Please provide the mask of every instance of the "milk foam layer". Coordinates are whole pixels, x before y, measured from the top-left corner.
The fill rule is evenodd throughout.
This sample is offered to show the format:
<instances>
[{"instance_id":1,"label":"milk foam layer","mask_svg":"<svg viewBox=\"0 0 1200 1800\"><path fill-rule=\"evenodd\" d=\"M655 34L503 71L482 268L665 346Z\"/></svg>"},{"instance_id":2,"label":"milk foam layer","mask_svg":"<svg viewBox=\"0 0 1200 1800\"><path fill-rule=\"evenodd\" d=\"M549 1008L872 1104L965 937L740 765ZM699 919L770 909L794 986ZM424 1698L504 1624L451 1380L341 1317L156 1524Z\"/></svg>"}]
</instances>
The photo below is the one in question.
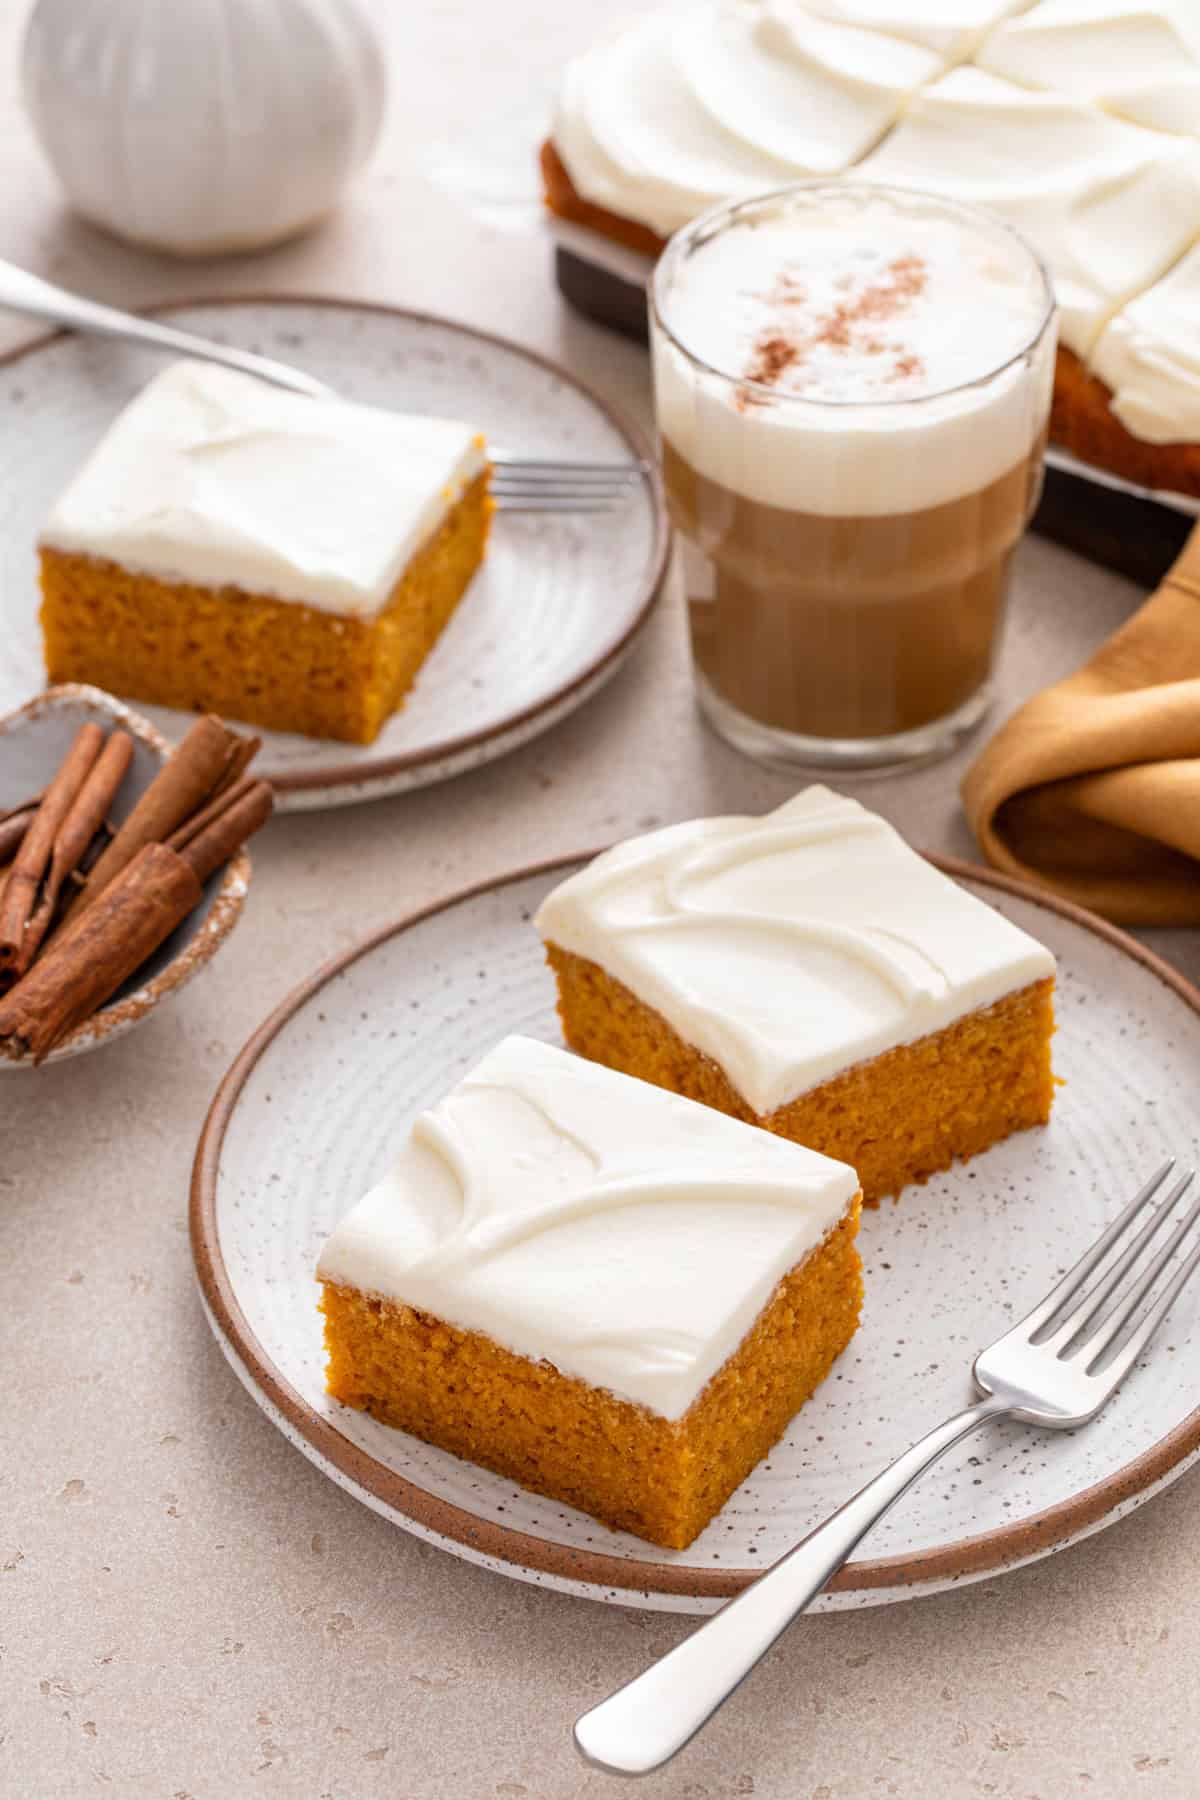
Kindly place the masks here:
<instances>
[{"instance_id":1,"label":"milk foam layer","mask_svg":"<svg viewBox=\"0 0 1200 1800\"><path fill-rule=\"evenodd\" d=\"M921 399L978 379L1012 359L1036 338L1046 315L1045 284L1024 245L991 229L884 199L847 202L829 193L821 203L730 226L678 264L664 299L672 336L692 355L724 375L768 384L774 393L820 401L851 402ZM777 348L780 367L774 372L764 342Z\"/></svg>"},{"instance_id":2,"label":"milk foam layer","mask_svg":"<svg viewBox=\"0 0 1200 1800\"><path fill-rule=\"evenodd\" d=\"M883 819L824 787L813 786L765 817L718 817L676 825L619 845L553 891L534 921L545 939L597 964L665 1018L684 1040L714 1059L755 1112L764 1116L855 1064L945 1028L957 1019L1054 972L1054 959L1043 946L927 863Z\"/></svg>"},{"instance_id":3,"label":"milk foam layer","mask_svg":"<svg viewBox=\"0 0 1200 1800\"><path fill-rule=\"evenodd\" d=\"M407 564L486 463L482 437L469 425L289 393L238 371L189 360L166 368L124 409L51 512L39 541L57 549L96 557L163 580L218 587L227 586L350 616L369 616L382 608Z\"/></svg>"},{"instance_id":4,"label":"milk foam layer","mask_svg":"<svg viewBox=\"0 0 1200 1800\"><path fill-rule=\"evenodd\" d=\"M826 187L755 207L689 250L681 246L661 262L655 288L657 314L667 331L656 333L655 370L660 431L684 460L712 480L765 504L821 514L880 515L932 507L996 481L1029 455L1045 423L1053 348L1045 280L1031 252L1007 231L919 198Z\"/></svg>"},{"instance_id":5,"label":"milk foam layer","mask_svg":"<svg viewBox=\"0 0 1200 1800\"><path fill-rule=\"evenodd\" d=\"M418 1118L394 1168L338 1226L320 1257L319 1277L406 1304L672 1419L680 1418L745 1337L783 1277L819 1244L845 1213L860 1185L852 1169L704 1107L528 1039L513 1036L496 1047L443 1101Z\"/></svg>"}]
</instances>

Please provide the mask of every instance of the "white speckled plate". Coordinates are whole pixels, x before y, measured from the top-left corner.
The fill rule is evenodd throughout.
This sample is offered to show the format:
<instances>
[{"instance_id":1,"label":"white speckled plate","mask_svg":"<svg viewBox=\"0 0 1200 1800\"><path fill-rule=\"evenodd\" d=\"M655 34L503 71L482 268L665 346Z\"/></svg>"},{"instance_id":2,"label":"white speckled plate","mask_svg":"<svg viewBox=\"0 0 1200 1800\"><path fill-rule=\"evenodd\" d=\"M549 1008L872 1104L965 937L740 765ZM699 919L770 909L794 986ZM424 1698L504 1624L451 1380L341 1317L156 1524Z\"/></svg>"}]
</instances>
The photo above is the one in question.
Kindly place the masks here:
<instances>
[{"instance_id":1,"label":"white speckled plate","mask_svg":"<svg viewBox=\"0 0 1200 1800\"><path fill-rule=\"evenodd\" d=\"M438 1098L500 1037L515 1030L557 1041L552 981L529 920L542 895L574 865L523 873L393 926L319 973L281 1006L240 1054L217 1094L196 1155L192 1197L192 1240L204 1299L219 1342L252 1395L291 1441L341 1485L402 1527L491 1569L559 1589L636 1606L704 1613L744 1585L924 1431L968 1402L970 1356L1036 1300L1167 1153L1194 1160L1199 1142L1195 1071L1200 1068L1200 994L1124 935L1079 911L962 864L940 864L1048 945L1061 962L1055 1064L1063 1082L1049 1128L1021 1136L863 1218L867 1300L860 1332L788 1434L687 1552L662 1552L338 1405L324 1393L314 1265L331 1226L384 1172L415 1112ZM1200 1294L1194 1289L1181 1300L1148 1360L1102 1417L1080 1433L1042 1434L996 1425L943 1463L883 1523L869 1541L870 1559L848 1565L817 1606L843 1607L903 1599L1026 1563L1088 1535L1144 1501L1200 1456Z\"/></svg>"},{"instance_id":2,"label":"white speckled plate","mask_svg":"<svg viewBox=\"0 0 1200 1800\"><path fill-rule=\"evenodd\" d=\"M533 738L590 697L618 668L659 595L670 538L656 476L611 514L498 514L484 564L424 667L408 700L369 747L267 732L259 766L276 787L281 810L316 808L375 798L423 785L483 764ZM648 451L634 432L563 369L515 345L443 320L370 305L327 300L255 299L158 308L183 328L295 363L352 399L399 409L467 418L508 451L582 459L641 459ZM0 713L29 700L45 683L37 610L35 538L53 501L119 410L162 364L162 356L129 345L59 334L0 362ZM144 709L169 739L182 737L188 717L150 706Z\"/></svg>"}]
</instances>

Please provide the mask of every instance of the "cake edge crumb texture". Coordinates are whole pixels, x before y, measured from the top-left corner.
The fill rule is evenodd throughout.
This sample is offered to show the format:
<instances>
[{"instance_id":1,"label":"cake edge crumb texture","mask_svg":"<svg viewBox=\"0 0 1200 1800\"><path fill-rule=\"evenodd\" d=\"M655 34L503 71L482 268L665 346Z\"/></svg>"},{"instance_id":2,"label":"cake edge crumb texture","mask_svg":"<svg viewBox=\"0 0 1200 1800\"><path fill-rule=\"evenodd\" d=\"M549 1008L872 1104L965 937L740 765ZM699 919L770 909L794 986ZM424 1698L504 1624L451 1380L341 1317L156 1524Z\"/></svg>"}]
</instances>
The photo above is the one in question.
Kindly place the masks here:
<instances>
[{"instance_id":1,"label":"cake edge crumb texture","mask_svg":"<svg viewBox=\"0 0 1200 1800\"><path fill-rule=\"evenodd\" d=\"M512 1351L481 1333L462 1329L391 1300L331 1281L322 1283L328 1390L339 1401L543 1495L665 1548L686 1549L783 1434L789 1422L827 1374L857 1327L864 1289L856 1243L862 1196L856 1194L839 1222L781 1281L749 1331L680 1419L674 1420Z\"/></svg>"},{"instance_id":2,"label":"cake edge crumb texture","mask_svg":"<svg viewBox=\"0 0 1200 1800\"><path fill-rule=\"evenodd\" d=\"M1049 1048L1054 1028L1052 976L1030 983L990 1005L965 1014L944 1029L855 1065L765 1116L752 1111L713 1059L687 1043L657 1010L647 1005L596 963L549 942L545 953L557 980L559 1014L567 1045L588 1059L705 1104L851 1166L857 1171L867 1206L976 1155L1012 1133L1048 1122L1054 1091Z\"/></svg>"},{"instance_id":3,"label":"cake edge crumb texture","mask_svg":"<svg viewBox=\"0 0 1200 1800\"><path fill-rule=\"evenodd\" d=\"M493 510L487 469L470 483L400 576L383 608L372 617L351 616L232 587L207 587L163 580L45 543L40 550L41 620L49 681L86 682L131 699L191 711L211 711L265 728L368 745L403 701L483 559Z\"/></svg>"}]
</instances>

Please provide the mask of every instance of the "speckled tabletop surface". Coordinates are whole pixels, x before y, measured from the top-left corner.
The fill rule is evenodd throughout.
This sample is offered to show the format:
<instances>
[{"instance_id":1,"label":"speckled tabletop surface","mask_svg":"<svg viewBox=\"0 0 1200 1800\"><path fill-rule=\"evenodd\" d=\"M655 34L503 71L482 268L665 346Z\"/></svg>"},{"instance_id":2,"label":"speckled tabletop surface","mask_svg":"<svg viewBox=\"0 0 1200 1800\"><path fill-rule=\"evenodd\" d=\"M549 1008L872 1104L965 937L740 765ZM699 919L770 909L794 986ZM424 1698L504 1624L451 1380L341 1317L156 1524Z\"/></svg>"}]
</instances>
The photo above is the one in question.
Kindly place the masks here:
<instances>
[{"instance_id":1,"label":"speckled tabletop surface","mask_svg":"<svg viewBox=\"0 0 1200 1800\"><path fill-rule=\"evenodd\" d=\"M194 1290L184 1217L191 1153L209 1098L231 1056L264 1015L314 965L401 911L505 868L695 812L767 807L789 790L708 737L692 714L678 596L672 591L633 662L584 712L497 766L408 798L276 821L259 842L248 914L214 970L142 1030L95 1057L2 1082L0 1132L0 1794L18 1800L108 1792L141 1800L212 1800L266 1794L297 1800L569 1800L610 1791L570 1750L572 1717L691 1629L685 1620L613 1610L505 1581L406 1537L335 1488L283 1441L247 1398L211 1338ZM642 1790L654 1800L830 1800L1193 1796L1200 1645L1200 1478L1193 1474L1138 1513L1072 1551L1012 1575L930 1600L801 1621L705 1737ZM220 266L180 266L126 252L67 217L16 106L15 53L24 4L0 0L0 255L105 298L127 303L202 293L304 291L371 297L455 314L554 354L644 421L648 398L643 354L566 314L551 287L548 247L536 234L481 227L426 175L429 142L453 115L515 108L609 12L598 0L558 7L468 0L388 9L394 100L381 152L334 222L296 246ZM1131 587L1043 543L1025 547L1002 678L1004 708L1076 663L1129 612ZM853 786L925 846L971 854L956 800L956 764ZM1200 938L1159 933L1157 948L1200 978ZM2 319L0 349L20 341L28 326Z\"/></svg>"}]
</instances>

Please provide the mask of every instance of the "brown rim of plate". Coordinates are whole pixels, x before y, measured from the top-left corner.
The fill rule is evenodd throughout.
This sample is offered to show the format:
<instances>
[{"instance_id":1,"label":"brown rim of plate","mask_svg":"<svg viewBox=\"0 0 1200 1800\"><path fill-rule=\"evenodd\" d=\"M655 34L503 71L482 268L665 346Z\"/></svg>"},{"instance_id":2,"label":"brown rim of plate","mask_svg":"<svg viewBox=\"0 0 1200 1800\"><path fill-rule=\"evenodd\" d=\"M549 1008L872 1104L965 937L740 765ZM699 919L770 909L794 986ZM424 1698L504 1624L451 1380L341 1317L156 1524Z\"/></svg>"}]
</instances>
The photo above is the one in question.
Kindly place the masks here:
<instances>
[{"instance_id":1,"label":"brown rim of plate","mask_svg":"<svg viewBox=\"0 0 1200 1800\"><path fill-rule=\"evenodd\" d=\"M400 918L328 962L287 996L244 1046L220 1084L203 1126L192 1169L189 1227L194 1260L203 1295L229 1347L254 1384L318 1454L348 1480L419 1527L499 1562L608 1590L723 1599L743 1591L762 1573L762 1569L711 1569L651 1560L637 1561L553 1543L475 1515L433 1495L367 1455L310 1406L270 1362L239 1307L221 1257L216 1220L217 1175L224 1137L247 1077L285 1025L330 980L388 940L441 912L508 885L591 861L594 852L538 863L466 888ZM1033 1558L1096 1525L1123 1503L1143 1493L1200 1447L1200 1406L1165 1437L1104 1480L1027 1519L930 1550L847 1564L828 1585L831 1591L882 1589L991 1573ZM1083 908L1006 875L954 858L930 855L927 860L944 873L1008 893L1052 911L1088 930L1148 970L1200 1015L1200 990L1129 935Z\"/></svg>"},{"instance_id":2,"label":"brown rim of plate","mask_svg":"<svg viewBox=\"0 0 1200 1800\"><path fill-rule=\"evenodd\" d=\"M148 317L196 308L252 305L324 307L351 312L365 312L441 328L516 355L545 370L587 399L627 443L632 459L644 463L654 525L654 537L634 616L622 635L577 676L525 709L489 727L448 739L424 749L347 764L331 765L269 775L278 793L317 791L351 782L380 781L418 767L463 755L495 738L504 737L546 713L553 713L605 670L613 669L646 623L661 594L667 570L671 540L659 467L640 429L561 364L510 339L440 315L373 302L313 294L265 292L176 299L130 310ZM5 367L79 333L57 329L0 354L0 367Z\"/></svg>"},{"instance_id":3,"label":"brown rim of plate","mask_svg":"<svg viewBox=\"0 0 1200 1800\"><path fill-rule=\"evenodd\" d=\"M213 956L242 914L253 868L245 846L226 864L215 896L185 946L156 976L117 1002L104 1005L88 1019L71 1030L44 1058L43 1068L96 1048L140 1022L167 996L185 985ZM92 706L155 752L164 763L175 748L152 724L119 699L89 684L68 683L51 686L0 718L4 726L52 709L55 703L65 700ZM31 1057L0 1055L0 1069L33 1068Z\"/></svg>"}]
</instances>

